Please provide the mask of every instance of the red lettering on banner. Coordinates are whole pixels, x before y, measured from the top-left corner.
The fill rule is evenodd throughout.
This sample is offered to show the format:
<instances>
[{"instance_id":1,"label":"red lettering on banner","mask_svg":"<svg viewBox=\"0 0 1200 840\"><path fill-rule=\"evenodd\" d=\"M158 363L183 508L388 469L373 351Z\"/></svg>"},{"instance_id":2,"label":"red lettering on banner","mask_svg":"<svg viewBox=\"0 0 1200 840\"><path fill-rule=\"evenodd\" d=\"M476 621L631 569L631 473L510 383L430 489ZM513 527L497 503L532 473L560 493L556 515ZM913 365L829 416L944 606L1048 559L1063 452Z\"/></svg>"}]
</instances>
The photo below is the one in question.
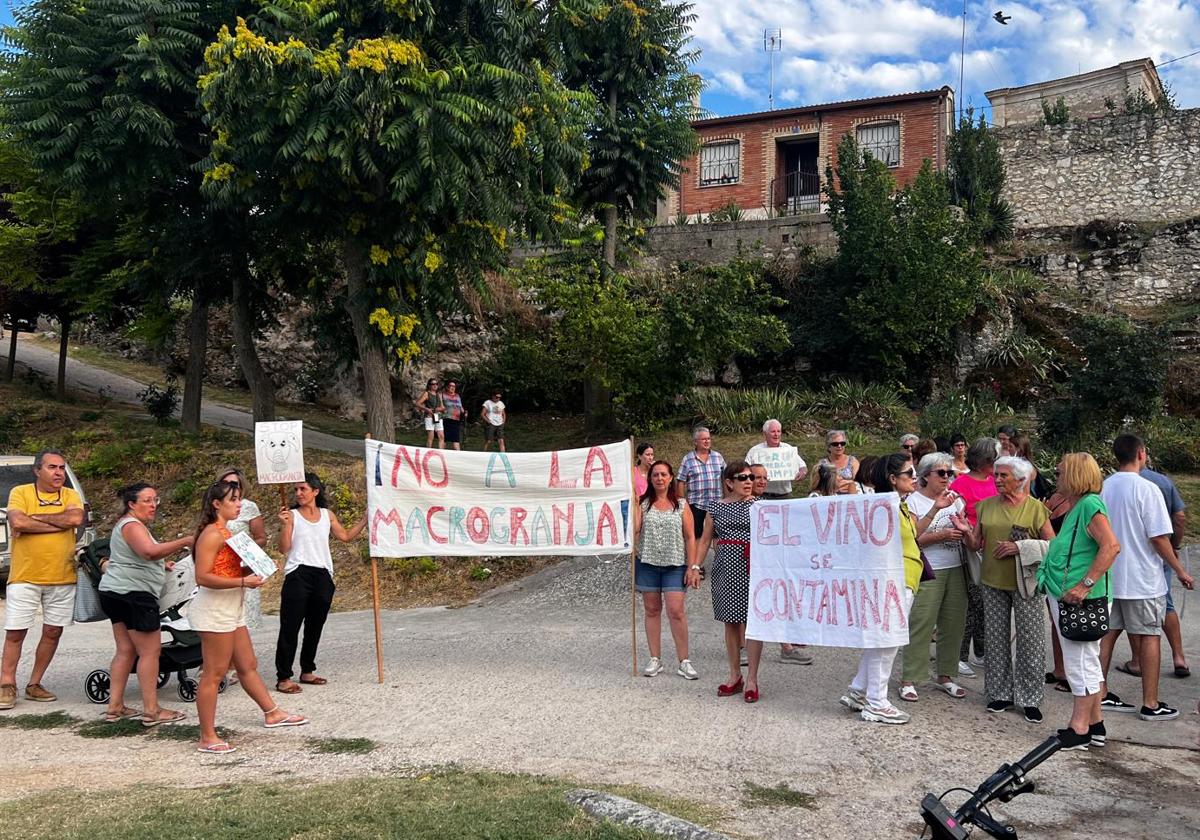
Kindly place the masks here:
<instances>
[{"instance_id":1,"label":"red lettering on banner","mask_svg":"<svg viewBox=\"0 0 1200 840\"><path fill-rule=\"evenodd\" d=\"M783 579L779 579L774 582L772 597L772 605L776 614L786 620L791 620L793 617L789 595L787 581ZM783 605L781 609L780 605L780 597L781 593L783 597Z\"/></svg>"},{"instance_id":2,"label":"red lettering on banner","mask_svg":"<svg viewBox=\"0 0 1200 840\"><path fill-rule=\"evenodd\" d=\"M398 487L398 475L402 461L406 462L411 470L418 486L421 486L422 476L422 470L418 459L404 446L398 446L394 457L393 466L391 474L391 482L393 487Z\"/></svg>"},{"instance_id":3,"label":"red lettering on banner","mask_svg":"<svg viewBox=\"0 0 1200 840\"><path fill-rule=\"evenodd\" d=\"M792 536L788 526L793 514L800 515L801 508L797 506L789 506L783 509L782 526L783 544L793 546L802 544L802 532Z\"/></svg>"},{"instance_id":4,"label":"red lettering on banner","mask_svg":"<svg viewBox=\"0 0 1200 840\"><path fill-rule=\"evenodd\" d=\"M426 517L426 525L429 536L436 544L446 544L448 539L444 536L440 536L435 533L433 529L432 519L435 513L444 511L446 509L441 506L432 506L427 510Z\"/></svg>"},{"instance_id":5,"label":"red lettering on banner","mask_svg":"<svg viewBox=\"0 0 1200 840\"><path fill-rule=\"evenodd\" d=\"M819 580L805 580L804 585L809 604L808 611L808 616L809 620L814 620L816 612L817 599L815 590L822 585Z\"/></svg>"},{"instance_id":6,"label":"red lettering on banner","mask_svg":"<svg viewBox=\"0 0 1200 840\"><path fill-rule=\"evenodd\" d=\"M759 595L766 589L770 589L772 582L771 580L761 580L755 588L751 602L754 610L758 618L763 621L771 621L774 617L774 613L769 610L765 612L759 607Z\"/></svg>"},{"instance_id":7,"label":"red lettering on banner","mask_svg":"<svg viewBox=\"0 0 1200 840\"><path fill-rule=\"evenodd\" d=\"M768 515L779 513L780 506L760 503L753 506L757 516L757 541L760 545L769 546L779 545L780 538L778 534L768 534L768 528L774 521Z\"/></svg>"},{"instance_id":8,"label":"red lettering on banner","mask_svg":"<svg viewBox=\"0 0 1200 840\"><path fill-rule=\"evenodd\" d=\"M866 505L865 501L862 505L864 510L860 511L858 503L846 503L844 506L842 535L840 540L841 544L850 544L851 540L850 531L852 522L860 535L856 543L863 544L867 543L867 532L866 523L862 520Z\"/></svg>"},{"instance_id":9,"label":"red lettering on banner","mask_svg":"<svg viewBox=\"0 0 1200 840\"><path fill-rule=\"evenodd\" d=\"M818 517L818 506L815 505L810 508L818 541L823 545L828 542L831 533L837 534L834 530L834 523L837 516L837 503L831 503L826 508L826 520L823 526Z\"/></svg>"},{"instance_id":10,"label":"red lettering on banner","mask_svg":"<svg viewBox=\"0 0 1200 840\"><path fill-rule=\"evenodd\" d=\"M524 508L514 507L510 509L510 534L509 541L511 545L517 545L518 534L522 535L524 544L529 545L530 539L524 525L524 521L528 514Z\"/></svg>"},{"instance_id":11,"label":"red lettering on banner","mask_svg":"<svg viewBox=\"0 0 1200 840\"><path fill-rule=\"evenodd\" d=\"M885 501L875 501L871 506L868 516L871 542L877 546L882 546L887 544L892 540L896 525L893 506ZM876 537L876 513L880 510L884 511L884 518L885 530L882 539Z\"/></svg>"},{"instance_id":12,"label":"red lettering on banner","mask_svg":"<svg viewBox=\"0 0 1200 840\"><path fill-rule=\"evenodd\" d=\"M607 526L611 534L611 540L609 544L616 545L618 540L614 514L608 502L602 504L597 521L595 539L595 545L605 545L603 532ZM585 476L585 487L588 482Z\"/></svg>"},{"instance_id":13,"label":"red lettering on banner","mask_svg":"<svg viewBox=\"0 0 1200 840\"><path fill-rule=\"evenodd\" d=\"M837 621L830 604L829 589L829 584L825 583L822 587L820 602L817 610L816 621L819 624L825 624L836 625Z\"/></svg>"},{"instance_id":14,"label":"red lettering on banner","mask_svg":"<svg viewBox=\"0 0 1200 840\"><path fill-rule=\"evenodd\" d=\"M398 542L402 544L405 542L405 534L401 517L397 510L393 508L385 514L379 509L376 510L372 523L371 532L371 544L378 544L378 528L380 524L390 525L394 525L396 529Z\"/></svg>"},{"instance_id":15,"label":"red lettering on banner","mask_svg":"<svg viewBox=\"0 0 1200 840\"><path fill-rule=\"evenodd\" d=\"M574 529L574 503L567 503L565 513L556 505L551 505L552 519L553 541L555 545L561 545L568 544ZM560 526L566 531L560 530Z\"/></svg>"},{"instance_id":16,"label":"red lettering on banner","mask_svg":"<svg viewBox=\"0 0 1200 840\"><path fill-rule=\"evenodd\" d=\"M841 579L833 579L831 582L833 605L834 624L836 624L837 606L837 599L841 597L845 606L847 627L855 626L851 597L852 586L848 582L846 578Z\"/></svg>"},{"instance_id":17,"label":"red lettering on banner","mask_svg":"<svg viewBox=\"0 0 1200 840\"><path fill-rule=\"evenodd\" d=\"M871 624L876 626L880 624L879 595L879 580L871 580L872 590L868 591L867 580L859 581L859 616L860 626L867 626L867 608L870 607Z\"/></svg>"},{"instance_id":18,"label":"red lettering on banner","mask_svg":"<svg viewBox=\"0 0 1200 840\"><path fill-rule=\"evenodd\" d=\"M432 488L442 488L448 485L450 478L447 464L443 454L437 450L427 450L422 460L425 481ZM440 465L442 476L440 481L435 481L432 476L430 468L430 462L435 458Z\"/></svg>"},{"instance_id":19,"label":"red lettering on banner","mask_svg":"<svg viewBox=\"0 0 1200 840\"><path fill-rule=\"evenodd\" d=\"M584 469L583 485L586 489L591 486L592 474L598 471L602 473L604 488L613 485L612 468L602 449L598 447L592 447L587 456ZM599 465L593 466L594 461L599 461Z\"/></svg>"},{"instance_id":20,"label":"red lettering on banner","mask_svg":"<svg viewBox=\"0 0 1200 840\"><path fill-rule=\"evenodd\" d=\"M791 600L791 605L790 609L796 619L803 619L802 597L803 593L803 585L789 579L787 582L788 593Z\"/></svg>"},{"instance_id":21,"label":"red lettering on banner","mask_svg":"<svg viewBox=\"0 0 1200 840\"><path fill-rule=\"evenodd\" d=\"M890 621L893 604L897 615L899 625L902 629L907 626L906 618L895 581L889 579L886 584L883 621L882 626L885 631L890 630Z\"/></svg>"},{"instance_id":22,"label":"red lettering on banner","mask_svg":"<svg viewBox=\"0 0 1200 840\"><path fill-rule=\"evenodd\" d=\"M568 481L561 481L560 476L559 455L557 451L551 451L551 458L550 473L548 487L553 488L575 488L577 484L577 479L572 479Z\"/></svg>"},{"instance_id":23,"label":"red lettering on banner","mask_svg":"<svg viewBox=\"0 0 1200 840\"><path fill-rule=\"evenodd\" d=\"M473 543L480 544L487 542L490 530L490 523L488 515L482 508L476 506L471 508L467 515L466 522L467 532Z\"/></svg>"}]
</instances>

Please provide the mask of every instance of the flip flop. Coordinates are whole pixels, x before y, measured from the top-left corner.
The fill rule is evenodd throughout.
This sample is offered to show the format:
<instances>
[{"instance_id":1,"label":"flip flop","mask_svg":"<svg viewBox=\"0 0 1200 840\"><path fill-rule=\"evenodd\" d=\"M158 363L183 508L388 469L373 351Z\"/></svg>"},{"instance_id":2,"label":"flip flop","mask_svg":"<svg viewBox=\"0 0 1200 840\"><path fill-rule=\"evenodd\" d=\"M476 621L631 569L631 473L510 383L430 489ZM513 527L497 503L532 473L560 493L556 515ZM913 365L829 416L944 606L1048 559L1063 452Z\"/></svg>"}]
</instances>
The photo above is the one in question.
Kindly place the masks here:
<instances>
[{"instance_id":1,"label":"flip flop","mask_svg":"<svg viewBox=\"0 0 1200 840\"><path fill-rule=\"evenodd\" d=\"M181 711L160 709L159 715L150 720L144 715L141 716L141 723L144 728L152 728L162 724L179 722L187 716ZM163 712L166 712L166 716L163 716Z\"/></svg>"},{"instance_id":2,"label":"flip flop","mask_svg":"<svg viewBox=\"0 0 1200 840\"><path fill-rule=\"evenodd\" d=\"M276 683L276 691L286 694L296 694L301 693L302 689L300 685L290 680L282 680Z\"/></svg>"},{"instance_id":3,"label":"flip flop","mask_svg":"<svg viewBox=\"0 0 1200 840\"><path fill-rule=\"evenodd\" d=\"M306 725L310 722L306 717L298 714L291 714L283 720L273 723L264 722L264 728L276 728Z\"/></svg>"},{"instance_id":4,"label":"flip flop","mask_svg":"<svg viewBox=\"0 0 1200 840\"><path fill-rule=\"evenodd\" d=\"M106 723L115 723L124 720L141 717L142 711L125 706L120 713L107 712L103 713L102 718Z\"/></svg>"},{"instance_id":5,"label":"flip flop","mask_svg":"<svg viewBox=\"0 0 1200 840\"><path fill-rule=\"evenodd\" d=\"M329 682L327 679L319 676L314 675L307 678L303 676L300 677L299 682L306 685L325 685Z\"/></svg>"},{"instance_id":6,"label":"flip flop","mask_svg":"<svg viewBox=\"0 0 1200 840\"><path fill-rule=\"evenodd\" d=\"M227 754L235 752L237 748L222 741L210 745L198 747L197 751L201 753L212 754Z\"/></svg>"},{"instance_id":7,"label":"flip flop","mask_svg":"<svg viewBox=\"0 0 1200 840\"><path fill-rule=\"evenodd\" d=\"M1174 666L1174 676L1181 679L1190 677L1191 673L1189 668L1186 666Z\"/></svg>"},{"instance_id":8,"label":"flip flop","mask_svg":"<svg viewBox=\"0 0 1200 840\"><path fill-rule=\"evenodd\" d=\"M934 683L935 687L954 698L960 699L966 697L966 691L954 681L950 681L945 683L939 682Z\"/></svg>"},{"instance_id":9,"label":"flip flop","mask_svg":"<svg viewBox=\"0 0 1200 840\"><path fill-rule=\"evenodd\" d=\"M1140 671L1133 670L1131 661L1127 661L1117 666L1117 670L1137 678L1141 677Z\"/></svg>"},{"instance_id":10,"label":"flip flop","mask_svg":"<svg viewBox=\"0 0 1200 840\"><path fill-rule=\"evenodd\" d=\"M1055 679L1054 690L1059 692L1070 693L1070 685L1067 679L1063 678L1064 679Z\"/></svg>"},{"instance_id":11,"label":"flip flop","mask_svg":"<svg viewBox=\"0 0 1200 840\"><path fill-rule=\"evenodd\" d=\"M918 702L918 693L914 685L904 685L900 687L898 694L900 699L909 702Z\"/></svg>"}]
</instances>

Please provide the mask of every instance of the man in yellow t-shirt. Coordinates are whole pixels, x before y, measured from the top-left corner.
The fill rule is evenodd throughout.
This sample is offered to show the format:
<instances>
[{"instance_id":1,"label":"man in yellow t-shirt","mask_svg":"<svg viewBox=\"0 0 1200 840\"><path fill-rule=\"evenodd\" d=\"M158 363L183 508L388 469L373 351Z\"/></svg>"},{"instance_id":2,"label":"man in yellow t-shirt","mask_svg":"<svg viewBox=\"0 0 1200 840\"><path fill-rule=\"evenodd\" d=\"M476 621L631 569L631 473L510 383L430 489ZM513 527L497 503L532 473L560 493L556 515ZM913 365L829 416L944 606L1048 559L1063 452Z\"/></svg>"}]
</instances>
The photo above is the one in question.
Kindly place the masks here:
<instances>
[{"instance_id":1,"label":"man in yellow t-shirt","mask_svg":"<svg viewBox=\"0 0 1200 840\"><path fill-rule=\"evenodd\" d=\"M75 593L75 563L76 529L83 523L84 513L81 498L75 490L66 486L66 463L61 451L47 450L37 453L33 469L35 483L13 487L8 500L7 516L11 537L11 566L6 594L5 638L0 673L0 710L11 709L16 701L16 672L26 635L34 623L38 609L42 611L43 627L25 697L32 701L48 702L58 699L41 685L41 681L55 653L64 627L72 624Z\"/></svg>"}]
</instances>

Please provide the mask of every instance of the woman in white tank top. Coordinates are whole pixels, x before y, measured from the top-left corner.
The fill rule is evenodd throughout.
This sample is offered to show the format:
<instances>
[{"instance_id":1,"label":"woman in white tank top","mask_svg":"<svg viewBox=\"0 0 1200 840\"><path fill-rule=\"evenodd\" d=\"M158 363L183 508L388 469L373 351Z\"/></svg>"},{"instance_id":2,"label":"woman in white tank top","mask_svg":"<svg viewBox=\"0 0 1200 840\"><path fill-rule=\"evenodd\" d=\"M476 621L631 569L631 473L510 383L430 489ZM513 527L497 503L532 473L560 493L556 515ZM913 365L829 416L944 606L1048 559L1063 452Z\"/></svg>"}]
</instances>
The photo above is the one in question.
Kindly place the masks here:
<instances>
[{"instance_id":1,"label":"woman in white tank top","mask_svg":"<svg viewBox=\"0 0 1200 840\"><path fill-rule=\"evenodd\" d=\"M304 633L300 653L300 684L323 685L328 681L316 674L315 658L323 627L331 606L334 591L333 564L329 541L331 535L346 543L359 536L366 524L366 517L347 530L327 507L322 483L315 473L306 473L304 481L294 487L296 502L292 508L281 510L280 550L286 555L280 605L280 628L276 652L277 690L289 694L300 693L302 686L292 679L298 637L303 624Z\"/></svg>"}]
</instances>

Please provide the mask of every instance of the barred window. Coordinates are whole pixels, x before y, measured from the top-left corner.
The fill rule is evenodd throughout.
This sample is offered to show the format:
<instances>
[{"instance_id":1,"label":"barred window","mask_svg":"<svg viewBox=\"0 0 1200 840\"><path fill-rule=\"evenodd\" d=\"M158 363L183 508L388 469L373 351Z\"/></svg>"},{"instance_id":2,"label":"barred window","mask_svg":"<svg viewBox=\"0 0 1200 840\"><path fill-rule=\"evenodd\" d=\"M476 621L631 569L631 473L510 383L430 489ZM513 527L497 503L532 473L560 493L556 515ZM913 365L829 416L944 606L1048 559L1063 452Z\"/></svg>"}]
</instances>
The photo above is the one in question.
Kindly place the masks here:
<instances>
[{"instance_id":1,"label":"barred window","mask_svg":"<svg viewBox=\"0 0 1200 840\"><path fill-rule=\"evenodd\" d=\"M889 122L860 126L857 130L857 140L861 149L890 168L900 166L900 131L898 122Z\"/></svg>"},{"instance_id":2,"label":"barred window","mask_svg":"<svg viewBox=\"0 0 1200 840\"><path fill-rule=\"evenodd\" d=\"M740 179L740 142L735 140L705 144L700 151L700 186L737 183Z\"/></svg>"}]
</instances>

